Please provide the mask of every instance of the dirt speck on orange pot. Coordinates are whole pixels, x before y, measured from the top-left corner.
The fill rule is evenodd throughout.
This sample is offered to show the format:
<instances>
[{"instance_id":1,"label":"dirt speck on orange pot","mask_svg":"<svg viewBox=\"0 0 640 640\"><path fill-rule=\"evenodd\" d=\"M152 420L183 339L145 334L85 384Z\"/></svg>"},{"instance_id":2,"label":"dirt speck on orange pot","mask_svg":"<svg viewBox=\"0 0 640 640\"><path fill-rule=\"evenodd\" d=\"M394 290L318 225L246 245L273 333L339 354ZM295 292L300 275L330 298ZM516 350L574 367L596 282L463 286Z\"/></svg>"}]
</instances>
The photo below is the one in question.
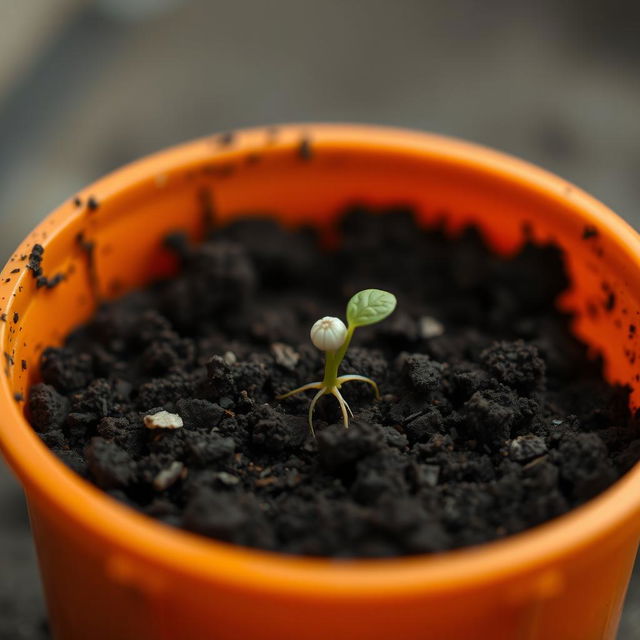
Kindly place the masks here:
<instances>
[{"instance_id":1,"label":"dirt speck on orange pot","mask_svg":"<svg viewBox=\"0 0 640 640\"><path fill-rule=\"evenodd\" d=\"M327 231L342 206L356 200L372 206L402 201L414 207L426 225L444 218L452 235L471 222L481 228L496 252L513 253L527 237L542 242L553 241L564 249L573 286L560 303L576 314L575 332L605 358L608 379L631 385L634 405L640 405L640 378L636 372L637 334L629 329L640 313L640 241L637 234L607 208L572 185L526 163L480 147L423 133L359 126L307 125L240 131L229 137L214 136L165 151L130 165L93 184L53 212L12 255L0 280L0 337L4 358L0 387L0 447L26 490L54 636L59 640L250 638L277 640L425 638L512 640L516 638L580 640L613 639L640 534L640 468L636 468L596 499L557 520L502 541L435 556L341 562L283 556L231 546L172 529L127 509L69 471L39 440L24 416L24 399L37 376L40 352L90 316L98 300L117 296L175 268L160 248L165 233L180 227L197 239L207 227L248 211L270 211L288 226L307 222Z\"/></svg>"}]
</instances>

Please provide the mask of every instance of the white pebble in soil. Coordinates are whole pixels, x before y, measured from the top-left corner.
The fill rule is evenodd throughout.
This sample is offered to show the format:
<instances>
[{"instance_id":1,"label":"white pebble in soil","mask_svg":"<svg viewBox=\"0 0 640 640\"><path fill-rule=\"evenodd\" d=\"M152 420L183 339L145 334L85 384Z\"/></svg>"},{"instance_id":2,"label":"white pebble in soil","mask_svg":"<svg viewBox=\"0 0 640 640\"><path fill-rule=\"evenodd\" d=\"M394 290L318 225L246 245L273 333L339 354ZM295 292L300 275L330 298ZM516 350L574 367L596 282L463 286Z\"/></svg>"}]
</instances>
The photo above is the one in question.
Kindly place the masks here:
<instances>
[{"instance_id":1,"label":"white pebble in soil","mask_svg":"<svg viewBox=\"0 0 640 640\"><path fill-rule=\"evenodd\" d=\"M424 339L428 339L442 335L444 332L444 326L435 318L428 316L420 317L419 324L419 330L420 336Z\"/></svg>"},{"instance_id":2,"label":"white pebble in soil","mask_svg":"<svg viewBox=\"0 0 640 640\"><path fill-rule=\"evenodd\" d=\"M237 361L237 357L235 353L231 351L227 351L223 356L223 359L226 364L230 366L234 365Z\"/></svg>"},{"instance_id":3,"label":"white pebble in soil","mask_svg":"<svg viewBox=\"0 0 640 640\"><path fill-rule=\"evenodd\" d=\"M301 356L289 345L280 342L276 342L271 345L271 351L274 356L276 363L285 368L292 370L295 368Z\"/></svg>"},{"instance_id":4,"label":"white pebble in soil","mask_svg":"<svg viewBox=\"0 0 640 640\"><path fill-rule=\"evenodd\" d=\"M180 477L185 475L184 473L185 469L183 463L178 461L173 461L168 468L161 470L156 476L153 481L153 486L156 491L164 491L175 483Z\"/></svg>"},{"instance_id":5,"label":"white pebble in soil","mask_svg":"<svg viewBox=\"0 0 640 640\"><path fill-rule=\"evenodd\" d=\"M144 422L145 426L150 429L177 429L183 427L183 419L177 414L170 413L166 411L161 411L157 413L144 416Z\"/></svg>"}]
</instances>

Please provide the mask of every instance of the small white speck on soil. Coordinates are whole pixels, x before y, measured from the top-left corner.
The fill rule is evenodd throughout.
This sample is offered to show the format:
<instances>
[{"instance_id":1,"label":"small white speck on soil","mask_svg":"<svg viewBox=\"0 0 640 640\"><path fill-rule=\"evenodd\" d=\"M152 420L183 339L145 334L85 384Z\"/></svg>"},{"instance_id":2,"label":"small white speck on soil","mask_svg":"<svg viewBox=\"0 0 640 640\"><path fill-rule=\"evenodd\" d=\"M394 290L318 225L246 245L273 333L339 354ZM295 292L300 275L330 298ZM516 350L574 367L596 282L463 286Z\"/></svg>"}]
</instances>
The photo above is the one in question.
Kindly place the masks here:
<instances>
[{"instance_id":1,"label":"small white speck on soil","mask_svg":"<svg viewBox=\"0 0 640 640\"><path fill-rule=\"evenodd\" d=\"M157 413L144 416L144 422L145 426L150 429L177 429L183 427L183 419L177 414L170 413L166 411L161 411Z\"/></svg>"},{"instance_id":2,"label":"small white speck on soil","mask_svg":"<svg viewBox=\"0 0 640 640\"><path fill-rule=\"evenodd\" d=\"M173 461L168 468L161 470L156 476L153 481L153 488L158 491L163 491L173 485L177 480L177 479L183 475L184 466L182 462L178 461Z\"/></svg>"},{"instance_id":3,"label":"small white speck on soil","mask_svg":"<svg viewBox=\"0 0 640 640\"><path fill-rule=\"evenodd\" d=\"M419 329L420 335L423 339L427 339L439 336L443 334L445 330L444 325L434 318L429 316L420 317L419 324Z\"/></svg>"},{"instance_id":4,"label":"small white speck on soil","mask_svg":"<svg viewBox=\"0 0 640 640\"><path fill-rule=\"evenodd\" d=\"M231 351L228 351L223 354L223 359L226 364L230 366L236 364L237 360L236 354Z\"/></svg>"}]
</instances>

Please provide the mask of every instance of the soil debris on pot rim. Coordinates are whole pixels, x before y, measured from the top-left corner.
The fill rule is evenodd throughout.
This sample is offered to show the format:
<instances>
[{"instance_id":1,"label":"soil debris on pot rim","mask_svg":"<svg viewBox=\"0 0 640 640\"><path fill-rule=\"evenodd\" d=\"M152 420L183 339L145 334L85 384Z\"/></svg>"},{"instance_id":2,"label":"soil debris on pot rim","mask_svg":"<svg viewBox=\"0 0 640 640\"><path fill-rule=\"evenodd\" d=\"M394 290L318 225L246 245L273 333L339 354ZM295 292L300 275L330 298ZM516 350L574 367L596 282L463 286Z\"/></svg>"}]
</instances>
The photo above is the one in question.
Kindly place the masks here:
<instances>
[{"instance_id":1,"label":"soil debris on pot rim","mask_svg":"<svg viewBox=\"0 0 640 640\"><path fill-rule=\"evenodd\" d=\"M45 349L41 366L42 382L32 387L29 398L29 418L42 440L70 467L120 501L166 523L233 543L296 554L342 557L380 557L443 551L504 537L556 517L594 497L624 474L640 457L640 430L628 407L629 389L607 385L600 361L589 360L586 347L570 335L570 318L556 310L553 302L568 284L560 249L528 243L510 260L493 255L473 227L451 240L441 229L420 229L409 210L396 207L373 212L354 207L340 220L341 247L327 256L312 230L285 231L270 219L242 219L213 232L208 242L193 247L174 234L165 247L179 257L180 274L100 308L91 322L68 337L64 347ZM316 440L310 436L306 419L309 397L297 396L278 403L275 396L321 375L322 355L309 343L309 328L319 316L343 316L346 301L357 290L379 287L396 293L399 308L385 322L362 330L345 357L341 372L369 376L378 382L383 398L376 403L368 386L355 384L343 391L355 414L349 430L343 428L337 406L321 399L315 413ZM147 429L144 416L171 415L169 422L182 428Z\"/></svg>"}]
</instances>

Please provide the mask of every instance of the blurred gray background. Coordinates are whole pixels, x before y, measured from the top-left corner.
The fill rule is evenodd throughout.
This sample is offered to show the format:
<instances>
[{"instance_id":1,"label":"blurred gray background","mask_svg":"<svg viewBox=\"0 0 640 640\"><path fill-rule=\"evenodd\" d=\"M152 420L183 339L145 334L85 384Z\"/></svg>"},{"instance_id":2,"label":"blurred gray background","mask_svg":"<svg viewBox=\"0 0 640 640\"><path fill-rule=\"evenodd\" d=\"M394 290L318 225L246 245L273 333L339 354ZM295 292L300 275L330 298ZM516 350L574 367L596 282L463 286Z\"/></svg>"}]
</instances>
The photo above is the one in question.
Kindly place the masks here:
<instances>
[{"instance_id":1,"label":"blurred gray background","mask_svg":"<svg viewBox=\"0 0 640 640\"><path fill-rule=\"evenodd\" d=\"M88 182L132 159L189 138L238 127L289 121L356 121L413 127L461 137L502 149L542 165L587 189L638 228L640 221L640 3L636 0L609 2L597 0L230 0L0 0L0 259L4 262L20 240L47 212ZM0 461L0 640L43 640L49 636L21 492ZM629 591L619 640L640 638L640 574Z\"/></svg>"}]
</instances>

